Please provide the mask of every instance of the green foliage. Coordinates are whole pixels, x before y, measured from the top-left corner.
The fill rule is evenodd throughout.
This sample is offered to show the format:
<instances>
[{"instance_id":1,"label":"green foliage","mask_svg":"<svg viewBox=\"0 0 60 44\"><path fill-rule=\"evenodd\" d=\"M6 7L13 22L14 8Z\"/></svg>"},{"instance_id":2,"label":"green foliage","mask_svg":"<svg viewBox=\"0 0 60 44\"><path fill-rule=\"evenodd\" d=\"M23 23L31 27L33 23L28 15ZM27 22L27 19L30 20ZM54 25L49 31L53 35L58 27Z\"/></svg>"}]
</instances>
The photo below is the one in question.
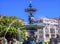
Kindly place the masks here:
<instances>
[{"instance_id":1,"label":"green foliage","mask_svg":"<svg viewBox=\"0 0 60 44\"><path fill-rule=\"evenodd\" d=\"M26 38L25 34L26 32L27 31L22 29L18 32L17 28L21 26L23 23L22 21L18 21L21 20L14 16L9 17L7 16L2 16L4 17L0 18L0 37L4 36L4 35L8 28L10 23L11 23L15 20L17 19L17 21L14 23L13 24L8 31L5 37L8 38L11 37L10 38L14 37L12 38L17 37L15 36L19 33L21 33L22 37L22 39L25 39ZM23 27L24 27L24 26L23 25ZM8 36L9 36L9 37L8 37Z\"/></svg>"},{"instance_id":2,"label":"green foliage","mask_svg":"<svg viewBox=\"0 0 60 44\"><path fill-rule=\"evenodd\" d=\"M4 26L0 25L0 37L4 36L5 31L6 33L7 27L8 26Z\"/></svg>"},{"instance_id":3,"label":"green foliage","mask_svg":"<svg viewBox=\"0 0 60 44\"><path fill-rule=\"evenodd\" d=\"M23 42L26 38L26 30L18 30L19 35L18 33L17 35L18 37L17 37L19 41L19 37L21 42L22 40ZM18 36L20 35L20 37Z\"/></svg>"},{"instance_id":4,"label":"green foliage","mask_svg":"<svg viewBox=\"0 0 60 44\"><path fill-rule=\"evenodd\" d=\"M22 30L21 33L23 40L27 39L26 38L26 30Z\"/></svg>"}]
</instances>

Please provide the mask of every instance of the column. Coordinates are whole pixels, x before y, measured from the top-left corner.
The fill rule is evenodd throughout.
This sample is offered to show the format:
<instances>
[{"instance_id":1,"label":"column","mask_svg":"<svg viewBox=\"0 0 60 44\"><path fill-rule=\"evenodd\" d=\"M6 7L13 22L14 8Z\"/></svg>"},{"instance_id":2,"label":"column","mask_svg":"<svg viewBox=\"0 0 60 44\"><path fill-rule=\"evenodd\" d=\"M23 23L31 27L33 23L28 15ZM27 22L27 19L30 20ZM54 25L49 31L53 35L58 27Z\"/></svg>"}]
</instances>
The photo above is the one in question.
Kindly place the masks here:
<instances>
[{"instance_id":1,"label":"column","mask_svg":"<svg viewBox=\"0 0 60 44\"><path fill-rule=\"evenodd\" d=\"M55 37L56 39L57 31L56 33L57 29L56 31L56 26L54 26L55 30Z\"/></svg>"},{"instance_id":2,"label":"column","mask_svg":"<svg viewBox=\"0 0 60 44\"><path fill-rule=\"evenodd\" d=\"M48 28L49 28L49 38L51 38L50 28L50 24Z\"/></svg>"},{"instance_id":3,"label":"column","mask_svg":"<svg viewBox=\"0 0 60 44\"><path fill-rule=\"evenodd\" d=\"M46 40L45 32L45 28L43 28L43 44L45 44L45 38Z\"/></svg>"},{"instance_id":4,"label":"column","mask_svg":"<svg viewBox=\"0 0 60 44\"><path fill-rule=\"evenodd\" d=\"M43 36L44 42L46 38L45 33L45 28L43 28Z\"/></svg>"}]
</instances>

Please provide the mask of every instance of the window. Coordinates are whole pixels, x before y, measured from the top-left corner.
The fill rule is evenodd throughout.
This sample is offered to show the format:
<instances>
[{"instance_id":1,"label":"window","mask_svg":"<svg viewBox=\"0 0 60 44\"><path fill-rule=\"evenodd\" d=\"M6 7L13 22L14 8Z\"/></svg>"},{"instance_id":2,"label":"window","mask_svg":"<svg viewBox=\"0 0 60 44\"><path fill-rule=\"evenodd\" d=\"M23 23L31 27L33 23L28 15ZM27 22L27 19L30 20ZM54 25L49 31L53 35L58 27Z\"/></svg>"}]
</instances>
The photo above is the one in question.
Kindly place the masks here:
<instances>
[{"instance_id":1,"label":"window","mask_svg":"<svg viewBox=\"0 0 60 44\"><path fill-rule=\"evenodd\" d=\"M55 37L55 35L53 34L51 34L51 37Z\"/></svg>"},{"instance_id":2,"label":"window","mask_svg":"<svg viewBox=\"0 0 60 44\"><path fill-rule=\"evenodd\" d=\"M49 30L47 26L45 29L45 32L46 34L49 33Z\"/></svg>"},{"instance_id":3,"label":"window","mask_svg":"<svg viewBox=\"0 0 60 44\"><path fill-rule=\"evenodd\" d=\"M55 33L55 32L54 28L50 28L50 33Z\"/></svg>"},{"instance_id":4,"label":"window","mask_svg":"<svg viewBox=\"0 0 60 44\"><path fill-rule=\"evenodd\" d=\"M43 21L44 20L40 20L39 23L42 23Z\"/></svg>"},{"instance_id":5,"label":"window","mask_svg":"<svg viewBox=\"0 0 60 44\"><path fill-rule=\"evenodd\" d=\"M46 37L49 37L49 34L46 34Z\"/></svg>"},{"instance_id":6,"label":"window","mask_svg":"<svg viewBox=\"0 0 60 44\"><path fill-rule=\"evenodd\" d=\"M41 33L42 35L43 31L42 28L41 30L40 28L39 33Z\"/></svg>"}]
</instances>

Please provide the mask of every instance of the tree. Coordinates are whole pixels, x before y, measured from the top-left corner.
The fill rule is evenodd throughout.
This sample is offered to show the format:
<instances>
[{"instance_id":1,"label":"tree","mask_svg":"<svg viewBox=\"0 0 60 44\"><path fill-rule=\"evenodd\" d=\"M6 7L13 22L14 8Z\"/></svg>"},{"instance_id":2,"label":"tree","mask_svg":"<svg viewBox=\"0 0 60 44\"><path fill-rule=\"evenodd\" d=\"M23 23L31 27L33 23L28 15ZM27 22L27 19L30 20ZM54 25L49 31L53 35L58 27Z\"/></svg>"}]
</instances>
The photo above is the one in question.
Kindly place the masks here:
<instances>
[{"instance_id":1,"label":"tree","mask_svg":"<svg viewBox=\"0 0 60 44\"><path fill-rule=\"evenodd\" d=\"M23 24L23 21L18 18L14 16L9 16L11 17L7 16L2 16L4 17L0 18L0 37L3 37L4 36L6 31L7 31L8 28L10 23L11 23L15 20L17 20L17 21L13 23L11 27L9 28L8 32L7 32L5 37L9 40L10 40L12 38L16 38L16 36L18 33L18 32L17 28L22 26L22 27L25 27L21 25ZM22 32L20 32L22 36L22 39L25 39L26 38L25 34L26 30L21 29L20 31ZM9 38L10 38L10 39L9 39Z\"/></svg>"}]
</instances>

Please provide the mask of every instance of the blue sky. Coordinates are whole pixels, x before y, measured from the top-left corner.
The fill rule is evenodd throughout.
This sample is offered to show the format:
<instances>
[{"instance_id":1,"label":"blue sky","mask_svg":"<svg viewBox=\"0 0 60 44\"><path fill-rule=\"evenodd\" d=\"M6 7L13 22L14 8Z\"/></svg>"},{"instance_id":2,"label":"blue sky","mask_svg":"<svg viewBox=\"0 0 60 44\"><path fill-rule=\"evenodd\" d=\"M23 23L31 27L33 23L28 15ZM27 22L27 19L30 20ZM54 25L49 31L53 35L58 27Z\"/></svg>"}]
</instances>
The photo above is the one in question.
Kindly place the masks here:
<instances>
[{"instance_id":1,"label":"blue sky","mask_svg":"<svg viewBox=\"0 0 60 44\"><path fill-rule=\"evenodd\" d=\"M38 12L34 13L35 18L42 17L44 16L47 17L51 18L58 17L60 16L60 0L4 0L0 0L0 14L8 16L18 16L16 17L21 18L25 20L26 21L28 21L28 15L30 15L23 10L28 7L30 2L31 1L32 1L32 3L33 7L37 9L37 11Z\"/></svg>"}]
</instances>

